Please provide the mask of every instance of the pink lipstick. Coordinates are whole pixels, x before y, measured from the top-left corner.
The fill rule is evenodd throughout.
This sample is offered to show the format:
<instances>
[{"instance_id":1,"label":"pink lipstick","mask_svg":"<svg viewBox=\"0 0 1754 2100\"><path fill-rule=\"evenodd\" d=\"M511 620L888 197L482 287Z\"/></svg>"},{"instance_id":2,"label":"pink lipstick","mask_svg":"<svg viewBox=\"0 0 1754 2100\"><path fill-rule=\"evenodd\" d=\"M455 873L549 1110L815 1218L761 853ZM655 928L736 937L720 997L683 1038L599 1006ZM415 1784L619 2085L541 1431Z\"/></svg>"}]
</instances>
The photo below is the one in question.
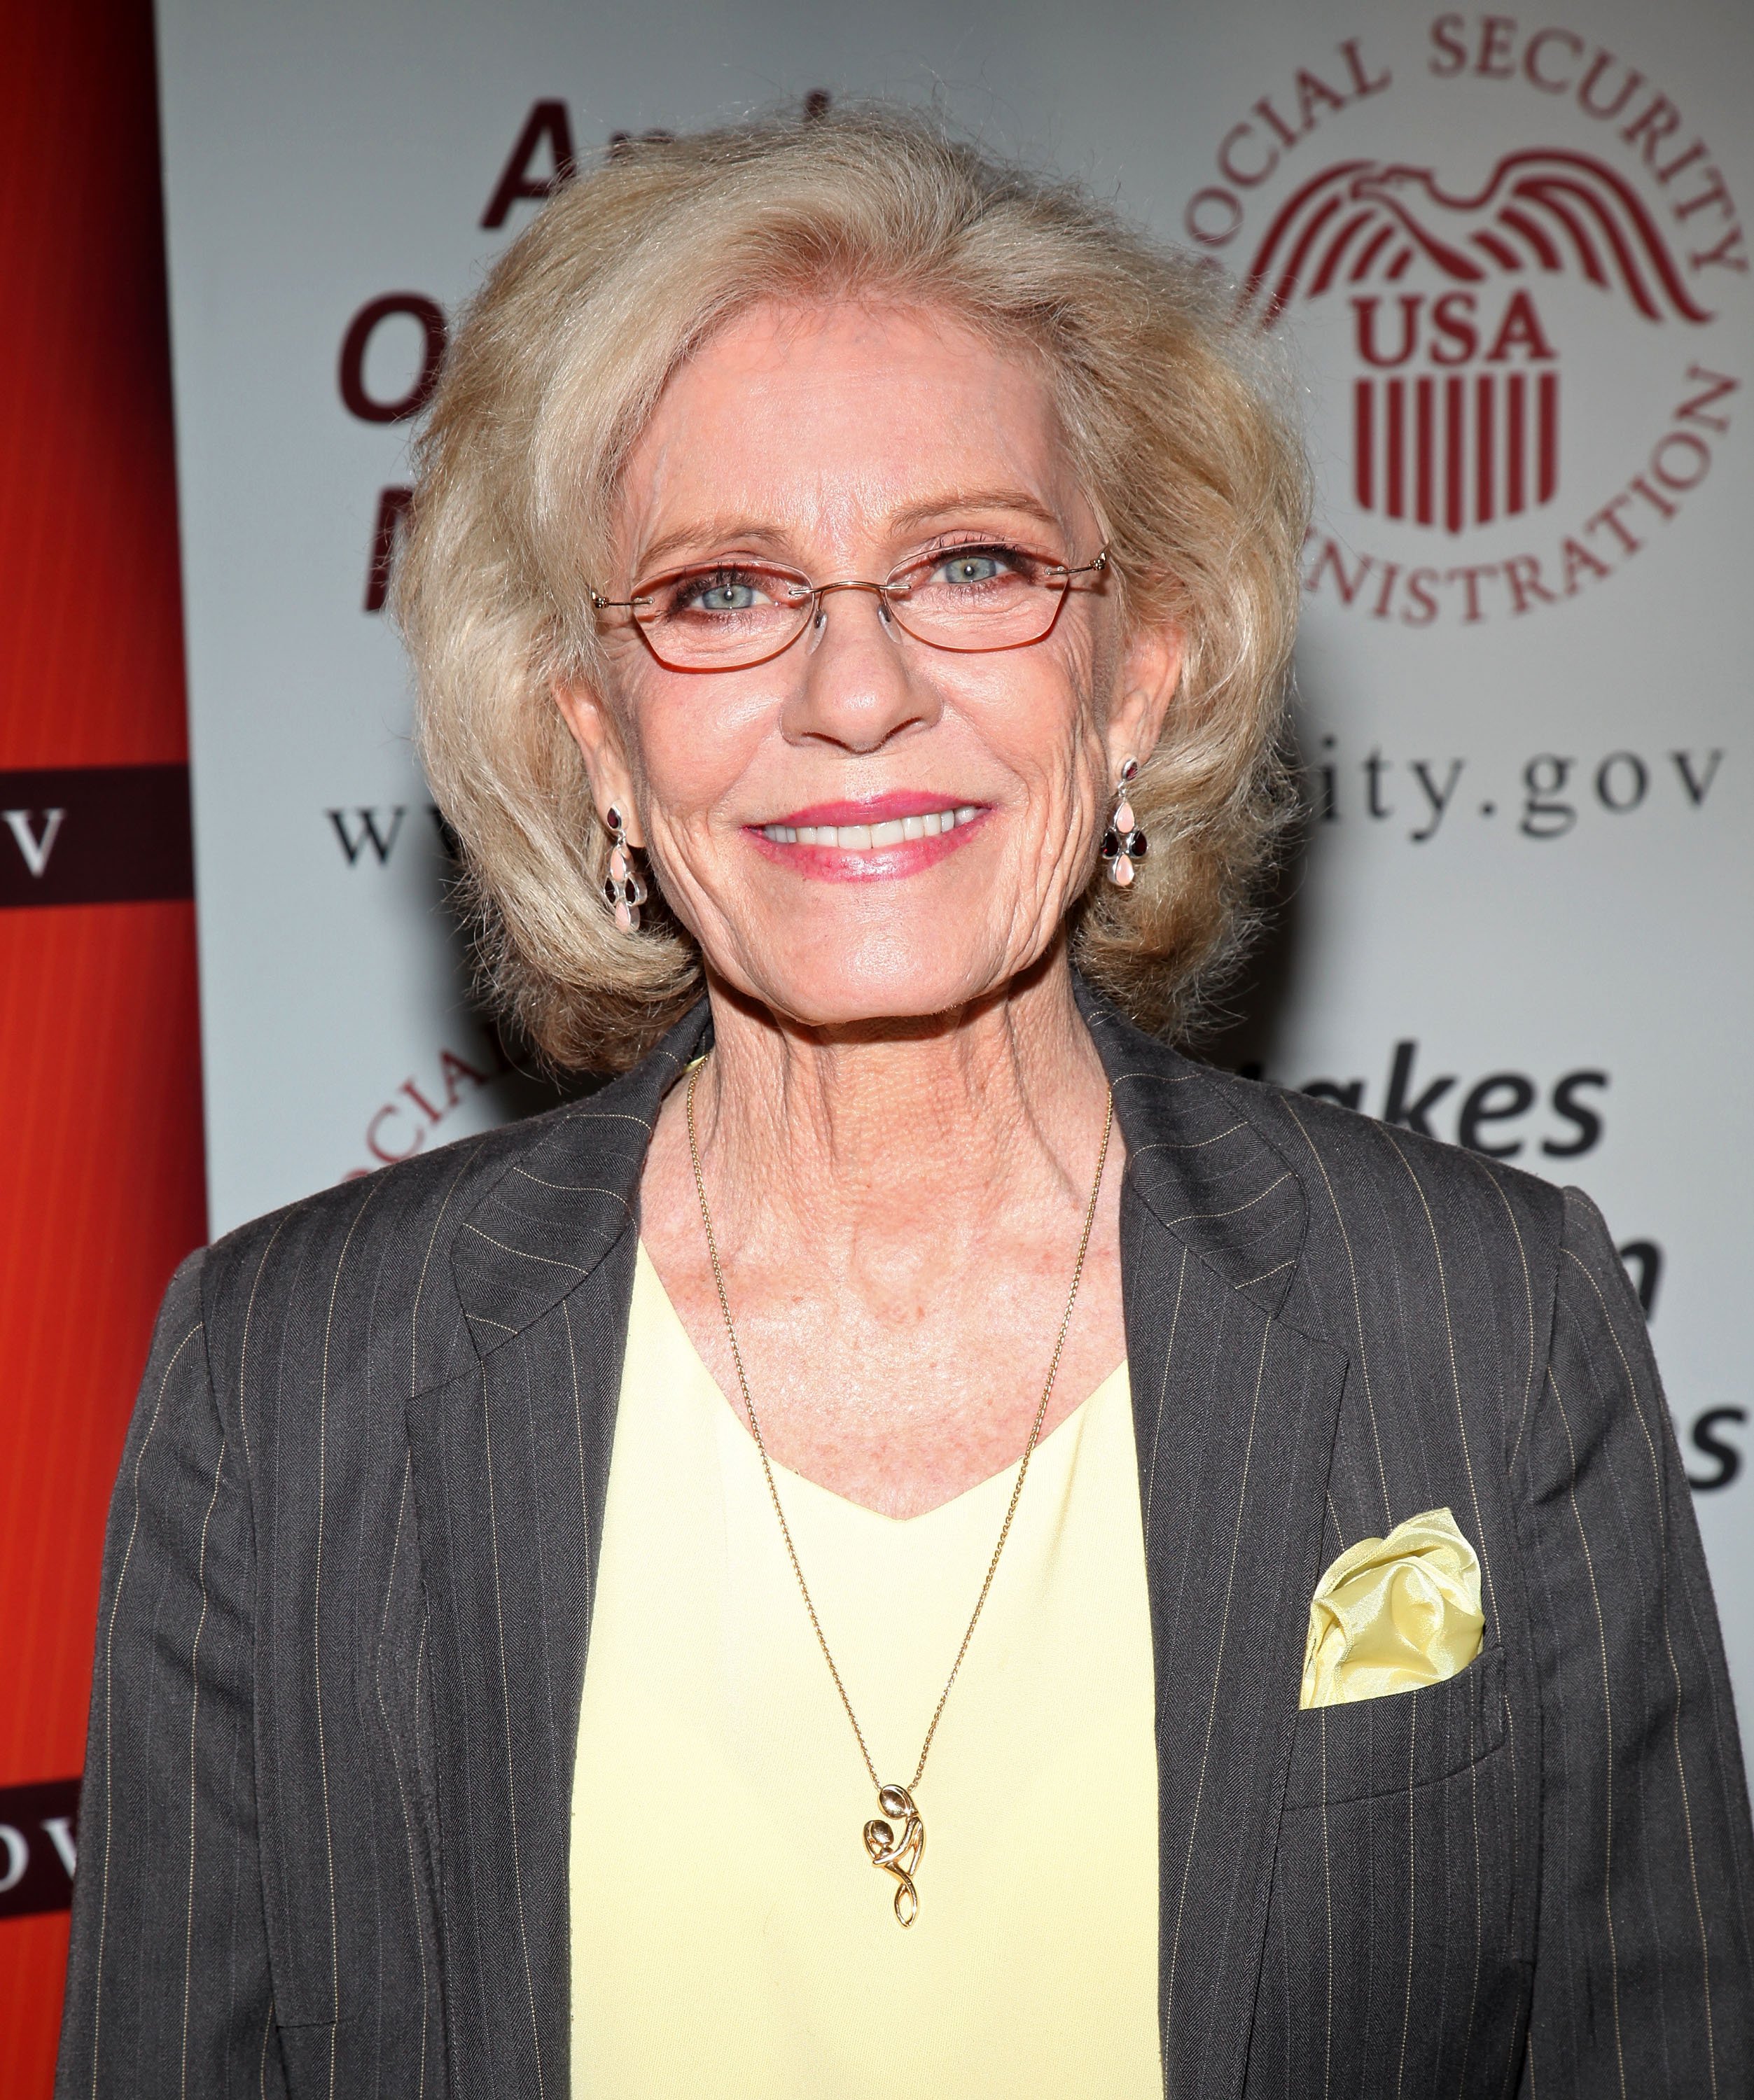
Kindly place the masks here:
<instances>
[{"instance_id":1,"label":"pink lipstick","mask_svg":"<svg viewBox=\"0 0 1754 2100\"><path fill-rule=\"evenodd\" d=\"M864 880L899 878L930 867L966 842L990 812L989 805L965 802L930 791L899 791L876 797L814 804L745 831L758 848L780 864L819 880Z\"/></svg>"}]
</instances>

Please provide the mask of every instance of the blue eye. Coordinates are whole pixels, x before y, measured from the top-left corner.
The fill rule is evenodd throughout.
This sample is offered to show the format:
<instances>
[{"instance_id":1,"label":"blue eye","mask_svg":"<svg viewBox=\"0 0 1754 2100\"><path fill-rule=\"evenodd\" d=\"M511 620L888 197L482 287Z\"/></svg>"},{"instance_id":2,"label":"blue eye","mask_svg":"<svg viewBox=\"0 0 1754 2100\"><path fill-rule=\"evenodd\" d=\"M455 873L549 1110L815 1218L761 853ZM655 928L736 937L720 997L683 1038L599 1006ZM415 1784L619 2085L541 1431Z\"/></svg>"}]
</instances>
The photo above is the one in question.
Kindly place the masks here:
<instances>
[{"instance_id":1,"label":"blue eye","mask_svg":"<svg viewBox=\"0 0 1754 2100\"><path fill-rule=\"evenodd\" d=\"M989 584L999 580L1004 572L1001 557L994 550L978 549L957 552L939 563L942 580L952 585L970 586Z\"/></svg>"},{"instance_id":2,"label":"blue eye","mask_svg":"<svg viewBox=\"0 0 1754 2100\"><path fill-rule=\"evenodd\" d=\"M754 587L748 582L727 578L700 589L696 600L701 610L709 613L731 613L752 610L758 602L758 594Z\"/></svg>"}]
</instances>

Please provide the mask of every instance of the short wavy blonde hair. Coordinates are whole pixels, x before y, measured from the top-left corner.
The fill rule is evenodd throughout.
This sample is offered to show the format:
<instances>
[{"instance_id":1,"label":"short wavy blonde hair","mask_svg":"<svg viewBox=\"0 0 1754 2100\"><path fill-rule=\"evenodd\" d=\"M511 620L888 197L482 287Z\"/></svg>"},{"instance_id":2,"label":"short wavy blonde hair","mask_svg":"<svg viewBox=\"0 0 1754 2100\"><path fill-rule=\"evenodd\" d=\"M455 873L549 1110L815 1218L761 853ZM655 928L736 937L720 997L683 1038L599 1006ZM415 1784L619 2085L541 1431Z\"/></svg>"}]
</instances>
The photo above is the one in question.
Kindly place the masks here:
<instances>
[{"instance_id":1,"label":"short wavy blonde hair","mask_svg":"<svg viewBox=\"0 0 1754 2100\"><path fill-rule=\"evenodd\" d=\"M564 186L498 262L457 333L417 449L417 492L395 596L418 677L419 742L432 792L457 837L486 986L498 1008L556 1068L610 1071L634 1062L700 993L700 955L688 933L661 908L633 938L617 932L602 899L608 844L550 686L601 670L590 583L607 573L607 529L619 473L670 373L710 333L756 302L861 295L948 311L1007 346L1032 346L1050 375L1068 443L1108 536L1125 618L1178 622L1187 638L1185 670L1160 742L1145 759L1131 797L1152 849L1129 891L1090 878L1071 913L1072 954L1086 976L1145 1028L1181 1032L1237 954L1288 800L1279 733L1307 505L1306 463L1278 382L1208 265L1159 246L1085 192L999 161L922 115L871 106L752 122L626 149Z\"/></svg>"}]
</instances>

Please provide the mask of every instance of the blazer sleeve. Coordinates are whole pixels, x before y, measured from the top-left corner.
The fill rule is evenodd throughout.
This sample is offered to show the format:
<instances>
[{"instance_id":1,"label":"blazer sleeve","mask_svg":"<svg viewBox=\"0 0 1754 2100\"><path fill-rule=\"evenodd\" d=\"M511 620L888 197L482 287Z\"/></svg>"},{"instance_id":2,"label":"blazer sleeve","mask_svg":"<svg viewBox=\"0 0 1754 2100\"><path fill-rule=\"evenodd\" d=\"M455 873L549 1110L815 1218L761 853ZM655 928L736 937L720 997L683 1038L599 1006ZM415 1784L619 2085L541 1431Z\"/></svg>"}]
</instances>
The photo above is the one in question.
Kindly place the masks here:
<instances>
[{"instance_id":1,"label":"blazer sleeve","mask_svg":"<svg viewBox=\"0 0 1754 2100\"><path fill-rule=\"evenodd\" d=\"M1750 1878L1754 1860L1746 1781L1719 1626L1687 1484L1641 1311L1601 1215L1586 1195L1567 1190L1549 1359L1518 1463L1541 1690L1541 1839L1537 1952L1524 2094L1579 2097L1690 2094L1740 2100L1754 2093L1754 1976L1750 1971Z\"/></svg>"},{"instance_id":2,"label":"blazer sleeve","mask_svg":"<svg viewBox=\"0 0 1754 2100\"><path fill-rule=\"evenodd\" d=\"M104 1547L86 1759L82 1796L68 1973L55 2091L63 2098L276 2093L283 2090L272 2012L255 1817L252 1688L254 1551L246 1449L223 1422L210 1379L201 1305L201 1255L180 1268L166 1296L112 1501Z\"/></svg>"}]
</instances>

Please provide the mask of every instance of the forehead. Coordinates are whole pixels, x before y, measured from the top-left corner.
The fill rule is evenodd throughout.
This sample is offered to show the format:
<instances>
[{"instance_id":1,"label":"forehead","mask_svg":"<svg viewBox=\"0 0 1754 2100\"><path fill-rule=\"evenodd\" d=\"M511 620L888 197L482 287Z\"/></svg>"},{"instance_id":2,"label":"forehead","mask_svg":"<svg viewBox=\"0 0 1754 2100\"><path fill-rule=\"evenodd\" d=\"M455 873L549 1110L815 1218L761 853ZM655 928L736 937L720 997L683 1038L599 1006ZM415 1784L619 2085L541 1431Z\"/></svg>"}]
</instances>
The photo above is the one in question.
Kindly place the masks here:
<instances>
[{"instance_id":1,"label":"forehead","mask_svg":"<svg viewBox=\"0 0 1754 2100\"><path fill-rule=\"evenodd\" d=\"M933 505L1011 492L1070 527L1080 499L1045 363L1024 346L1006 346L948 313L846 299L811 306L761 305L744 312L707 340L671 377L622 474L620 535L633 552L696 527L771 530L828 553L925 518Z\"/></svg>"}]
</instances>

